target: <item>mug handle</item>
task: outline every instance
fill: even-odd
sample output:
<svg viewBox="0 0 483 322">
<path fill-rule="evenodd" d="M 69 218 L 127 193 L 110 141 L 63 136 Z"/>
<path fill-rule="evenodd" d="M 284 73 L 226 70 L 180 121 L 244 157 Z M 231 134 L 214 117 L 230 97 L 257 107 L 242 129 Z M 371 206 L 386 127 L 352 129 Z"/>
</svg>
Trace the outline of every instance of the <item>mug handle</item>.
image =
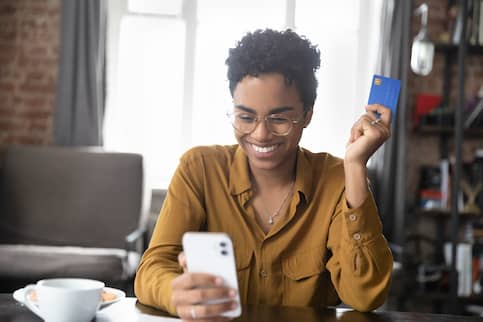
<svg viewBox="0 0 483 322">
<path fill-rule="evenodd" d="M 24 304 L 34 313 L 43 319 L 43 318 L 40 311 L 38 307 L 30 298 L 30 294 L 36 289 L 36 285 L 32 284 L 28 285 L 24 288 Z"/>
</svg>

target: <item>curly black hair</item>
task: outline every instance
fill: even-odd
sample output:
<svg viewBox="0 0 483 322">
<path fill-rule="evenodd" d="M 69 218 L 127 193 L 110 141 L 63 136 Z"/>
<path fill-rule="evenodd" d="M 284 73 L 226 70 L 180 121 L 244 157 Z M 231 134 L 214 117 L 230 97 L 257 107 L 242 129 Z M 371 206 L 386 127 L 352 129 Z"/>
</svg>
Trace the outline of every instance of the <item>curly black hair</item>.
<svg viewBox="0 0 483 322">
<path fill-rule="evenodd" d="M 311 44 L 309 40 L 289 29 L 282 31 L 278 31 L 270 29 L 259 30 L 246 34 L 236 45 L 236 47 L 229 49 L 229 55 L 225 62 L 228 67 L 227 77 L 228 77 L 230 90 L 232 97 L 236 86 L 244 77 L 248 75 L 257 77 L 258 75 L 266 73 L 279 73 L 283 75 L 288 85 L 294 82 L 302 101 L 305 113 L 313 107 L 316 97 L 316 92 L 318 83 L 315 74 L 316 70 L 320 67 L 320 53 L 316 46 Z"/>
</svg>

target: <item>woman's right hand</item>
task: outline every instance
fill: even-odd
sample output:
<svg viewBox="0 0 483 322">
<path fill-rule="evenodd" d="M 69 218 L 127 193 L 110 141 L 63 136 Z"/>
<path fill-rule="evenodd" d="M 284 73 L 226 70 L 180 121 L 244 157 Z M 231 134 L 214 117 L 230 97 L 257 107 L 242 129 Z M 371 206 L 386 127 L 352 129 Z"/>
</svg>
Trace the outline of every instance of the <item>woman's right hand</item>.
<svg viewBox="0 0 483 322">
<path fill-rule="evenodd" d="M 208 322 L 223 321 L 227 321 L 231 319 L 220 315 L 223 313 L 232 310 L 238 306 L 236 300 L 236 291 L 230 288 L 223 286 L 224 282 L 222 278 L 210 274 L 200 273 L 188 273 L 186 266 L 186 257 L 182 251 L 178 256 L 178 261 L 184 272 L 183 274 L 175 278 L 172 282 L 172 295 L 171 299 L 172 303 L 176 308 L 177 313 L 183 321 L 204 321 Z M 228 298 L 232 300 L 214 304 L 207 304 L 208 301 L 218 300 Z"/>
</svg>

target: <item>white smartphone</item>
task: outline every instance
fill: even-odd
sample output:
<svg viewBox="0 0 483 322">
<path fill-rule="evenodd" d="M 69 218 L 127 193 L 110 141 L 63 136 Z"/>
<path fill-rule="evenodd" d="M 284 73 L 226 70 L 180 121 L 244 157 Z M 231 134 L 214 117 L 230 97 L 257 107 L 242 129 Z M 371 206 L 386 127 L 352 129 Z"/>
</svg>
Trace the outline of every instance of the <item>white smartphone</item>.
<svg viewBox="0 0 483 322">
<path fill-rule="evenodd" d="M 222 277 L 226 286 L 236 290 L 237 294 L 236 300 L 239 306 L 234 310 L 228 311 L 221 315 L 233 318 L 241 315 L 241 305 L 238 293 L 238 284 L 236 267 L 232 241 L 228 235 L 224 233 L 196 232 L 185 232 L 182 241 L 187 264 L 187 268 L 189 272 L 203 273 L 207 273 Z M 228 301 L 231 299 L 222 299 L 216 302 Z M 215 303 L 214 301 L 209 303 Z"/>
</svg>

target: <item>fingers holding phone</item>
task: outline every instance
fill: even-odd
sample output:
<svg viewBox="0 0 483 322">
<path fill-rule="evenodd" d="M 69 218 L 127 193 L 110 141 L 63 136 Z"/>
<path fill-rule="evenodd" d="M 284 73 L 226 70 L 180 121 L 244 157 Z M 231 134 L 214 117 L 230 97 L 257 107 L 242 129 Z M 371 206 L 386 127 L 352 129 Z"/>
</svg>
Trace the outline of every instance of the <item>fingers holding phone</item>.
<svg viewBox="0 0 483 322">
<path fill-rule="evenodd" d="M 210 274 L 202 273 L 192 273 L 186 272 L 173 280 L 172 285 L 172 302 L 176 309 L 179 316 L 185 321 L 195 320 L 206 321 L 225 321 L 230 319 L 221 315 L 226 312 L 232 310 L 238 306 L 238 302 L 236 301 L 237 293 L 236 291 L 225 286 L 222 278 Z"/>
<path fill-rule="evenodd" d="M 210 233 L 188 232 L 183 237 L 183 252 L 178 257 L 179 264 L 185 272 L 173 280 L 172 286 L 173 290 L 172 297 L 172 303 L 177 309 L 178 314 L 183 320 L 212 321 L 222 321 L 239 316 L 241 312 L 235 261 L 232 243 L 228 235 L 221 233 Z"/>
<path fill-rule="evenodd" d="M 183 251 L 178 254 L 178 262 L 181 267 L 182 267 L 183 271 L 183 272 L 187 272 L 186 257 Z"/>
</svg>

